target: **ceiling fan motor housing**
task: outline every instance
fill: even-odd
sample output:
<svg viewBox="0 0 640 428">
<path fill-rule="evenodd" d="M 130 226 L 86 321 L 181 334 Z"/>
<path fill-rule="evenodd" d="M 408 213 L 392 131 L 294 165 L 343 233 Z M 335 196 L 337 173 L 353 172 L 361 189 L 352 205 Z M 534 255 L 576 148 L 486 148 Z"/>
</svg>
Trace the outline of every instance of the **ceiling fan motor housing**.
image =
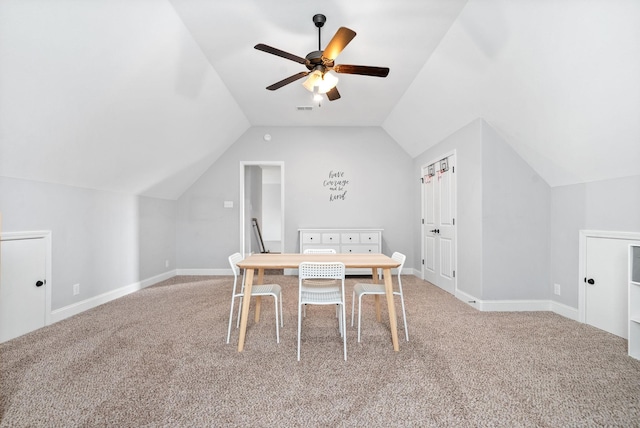
<svg viewBox="0 0 640 428">
<path fill-rule="evenodd" d="M 322 14 L 317 14 L 313 16 L 313 21 L 316 27 L 320 28 L 323 27 L 323 26 L 326 21 L 326 16 Z"/>
</svg>

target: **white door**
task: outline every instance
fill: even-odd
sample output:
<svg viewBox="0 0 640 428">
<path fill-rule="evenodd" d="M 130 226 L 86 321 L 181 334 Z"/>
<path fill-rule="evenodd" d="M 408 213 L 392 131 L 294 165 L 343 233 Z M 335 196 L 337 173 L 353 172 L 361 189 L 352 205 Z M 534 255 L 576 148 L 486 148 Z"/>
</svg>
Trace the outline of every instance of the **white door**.
<svg viewBox="0 0 640 428">
<path fill-rule="evenodd" d="M 590 325 L 624 338 L 628 337 L 627 315 L 628 309 L 628 254 L 630 241 L 625 239 L 612 239 L 600 237 L 587 237 L 585 254 L 586 258 L 585 265 L 585 275 L 583 279 L 585 290 L 585 304 L 584 308 L 585 322 Z"/>
<path fill-rule="evenodd" d="M 456 240 L 455 211 L 456 192 L 455 179 L 455 155 L 451 155 L 433 164 L 433 176 L 429 172 L 431 165 L 423 168 L 423 199 L 424 203 L 423 212 L 423 278 L 437 286 L 453 294 L 455 293 L 455 267 L 456 253 L 455 244 Z"/>
<path fill-rule="evenodd" d="M 0 254 L 2 258 L 0 276 L 0 343 L 45 326 L 46 321 L 46 289 L 49 285 L 45 284 L 46 280 L 46 244 L 44 238 L 3 240 L 1 244 Z"/>
</svg>

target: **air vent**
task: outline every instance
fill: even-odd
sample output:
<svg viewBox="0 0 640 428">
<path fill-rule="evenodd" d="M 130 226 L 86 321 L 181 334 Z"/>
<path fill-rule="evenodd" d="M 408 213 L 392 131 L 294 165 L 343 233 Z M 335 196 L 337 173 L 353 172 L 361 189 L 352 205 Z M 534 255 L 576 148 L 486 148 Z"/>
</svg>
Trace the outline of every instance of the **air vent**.
<svg viewBox="0 0 640 428">
<path fill-rule="evenodd" d="M 313 110 L 313 106 L 300 106 L 296 107 L 298 111 L 309 111 Z"/>
</svg>

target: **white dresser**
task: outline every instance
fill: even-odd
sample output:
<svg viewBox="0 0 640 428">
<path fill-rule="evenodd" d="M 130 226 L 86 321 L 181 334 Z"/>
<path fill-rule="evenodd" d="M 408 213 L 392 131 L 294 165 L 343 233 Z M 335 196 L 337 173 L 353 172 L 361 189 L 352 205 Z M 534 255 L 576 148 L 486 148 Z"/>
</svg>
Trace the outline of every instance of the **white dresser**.
<svg viewBox="0 0 640 428">
<path fill-rule="evenodd" d="M 326 229 L 299 229 L 300 241 L 300 252 L 302 253 L 307 249 L 333 249 L 338 253 L 382 253 L 382 233 L 383 229 Z M 346 273 L 352 275 L 371 275 L 370 269 L 347 269 Z"/>
</svg>

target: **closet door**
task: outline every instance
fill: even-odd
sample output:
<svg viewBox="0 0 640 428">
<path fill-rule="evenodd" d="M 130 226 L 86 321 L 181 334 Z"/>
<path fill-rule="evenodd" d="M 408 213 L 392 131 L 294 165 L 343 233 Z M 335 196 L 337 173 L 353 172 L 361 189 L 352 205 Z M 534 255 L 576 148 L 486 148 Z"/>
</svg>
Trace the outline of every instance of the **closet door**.
<svg viewBox="0 0 640 428">
<path fill-rule="evenodd" d="M 455 269 L 456 251 L 455 244 L 456 240 L 455 211 L 456 192 L 455 179 L 455 155 L 452 155 L 433 163 L 433 175 L 429 175 L 430 166 L 423 169 L 423 199 L 424 203 L 423 212 L 423 278 L 435 285 L 453 294 L 455 293 Z"/>
</svg>

